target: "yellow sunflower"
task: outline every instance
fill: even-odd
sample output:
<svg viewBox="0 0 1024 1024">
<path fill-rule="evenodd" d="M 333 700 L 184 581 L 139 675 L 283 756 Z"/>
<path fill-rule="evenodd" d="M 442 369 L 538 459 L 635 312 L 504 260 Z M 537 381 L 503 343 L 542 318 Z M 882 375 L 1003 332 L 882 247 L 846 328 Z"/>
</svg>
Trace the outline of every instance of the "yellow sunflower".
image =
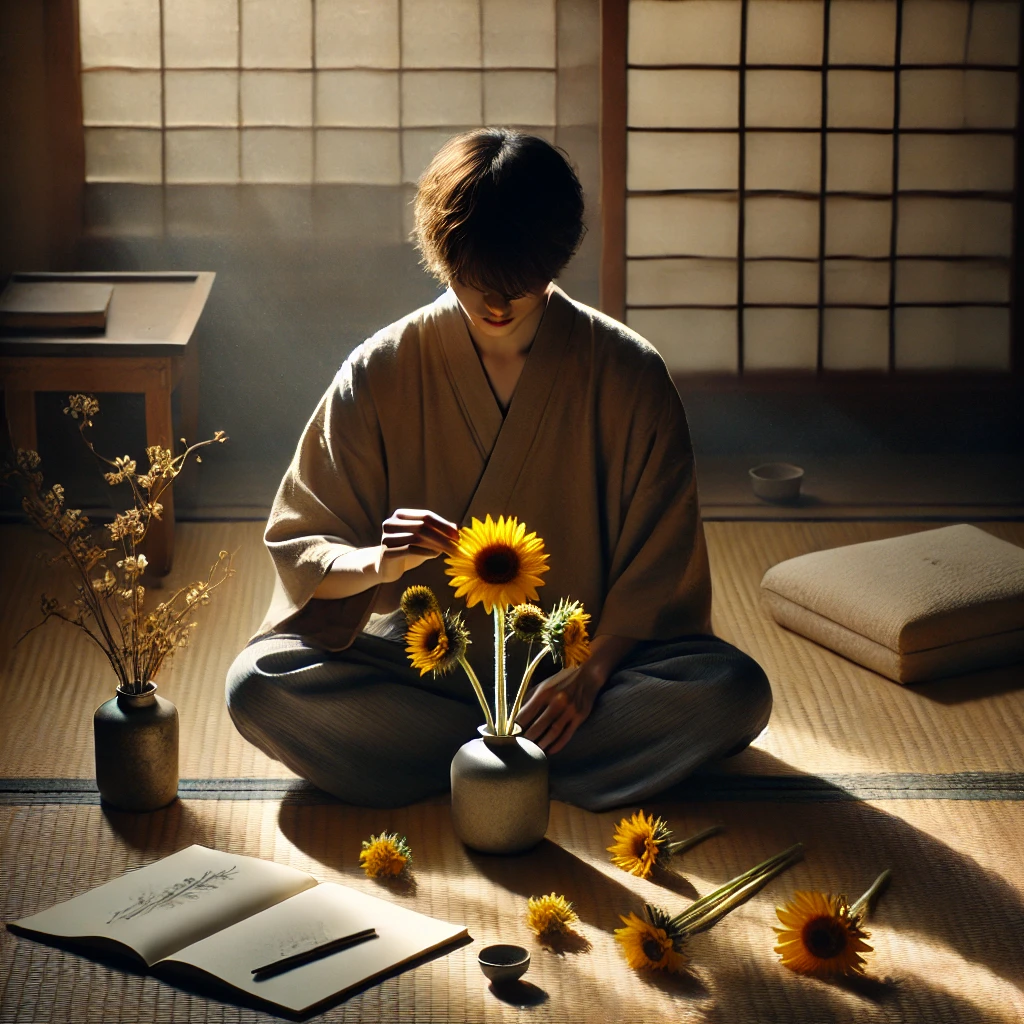
<svg viewBox="0 0 1024 1024">
<path fill-rule="evenodd" d="M 371 835 L 369 839 L 362 842 L 362 849 L 359 856 L 360 865 L 368 877 L 393 876 L 401 874 L 411 862 L 412 854 L 405 837 L 397 834 L 385 832 L 378 836 Z"/>
<path fill-rule="evenodd" d="M 548 616 L 544 628 L 544 638 L 553 656 L 566 668 L 576 667 L 586 662 L 590 655 L 590 647 L 586 625 L 591 616 L 584 612 L 582 603 L 563 598 Z"/>
<path fill-rule="evenodd" d="M 648 816 L 641 810 L 629 818 L 623 818 L 616 828 L 613 845 L 607 848 L 612 855 L 611 859 L 614 864 L 629 873 L 647 879 L 652 871 L 663 848 L 669 843 L 672 833 L 665 821 L 659 817 Z"/>
<path fill-rule="evenodd" d="M 572 924 L 578 921 L 578 917 L 573 908 L 573 904 L 564 897 L 553 892 L 551 894 L 528 898 L 527 926 L 539 936 L 549 935 L 567 932 Z"/>
<path fill-rule="evenodd" d="M 442 615 L 437 611 L 428 611 L 409 625 L 406 635 L 407 643 L 406 651 L 414 668 L 420 669 L 421 676 L 437 668 L 444 663 L 449 645 Z"/>
<path fill-rule="evenodd" d="M 544 584 L 539 574 L 548 571 L 542 540 L 534 533 L 526 534 L 526 526 L 513 517 L 500 517 L 496 524 L 488 514 L 483 523 L 474 517 L 471 527 L 461 529 L 457 554 L 448 556 L 446 574 L 452 577 L 449 584 L 456 588 L 456 598 L 465 595 L 468 608 L 482 601 L 486 613 L 490 615 L 495 605 L 504 608 L 538 598 L 536 587 Z"/>
<path fill-rule="evenodd" d="M 400 601 L 400 606 L 409 625 L 430 611 L 440 612 L 440 607 L 435 596 L 429 587 L 421 585 L 413 585 L 405 590 Z"/>
<path fill-rule="evenodd" d="M 682 940 L 678 939 L 674 942 L 668 930 L 641 918 L 631 912 L 628 917 L 619 915 L 625 926 L 615 930 L 615 936 L 630 967 L 639 970 L 665 970 L 676 972 L 683 970 L 688 959 L 682 948 Z"/>
<path fill-rule="evenodd" d="M 541 640 L 546 620 L 546 616 L 542 609 L 536 605 L 529 603 L 523 603 L 512 608 L 508 617 L 508 626 L 519 641 L 528 642 Z"/>
<path fill-rule="evenodd" d="M 822 977 L 832 977 L 840 975 L 864 975 L 864 960 L 861 953 L 873 950 L 865 941 L 870 936 L 861 928 L 861 915 L 851 912 L 845 896 L 835 896 L 818 892 L 797 891 L 786 906 L 777 908 L 777 916 L 784 927 L 774 929 L 778 935 L 778 943 L 775 947 L 783 965 L 797 972 Z"/>
</svg>

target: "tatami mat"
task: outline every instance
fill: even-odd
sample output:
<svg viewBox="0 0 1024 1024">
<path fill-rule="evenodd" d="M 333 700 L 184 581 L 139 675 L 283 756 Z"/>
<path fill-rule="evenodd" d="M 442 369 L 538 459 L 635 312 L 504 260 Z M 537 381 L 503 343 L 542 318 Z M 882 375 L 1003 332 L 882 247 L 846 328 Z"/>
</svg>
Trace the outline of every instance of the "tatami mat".
<svg viewBox="0 0 1024 1024">
<path fill-rule="evenodd" d="M 766 774 L 762 753 L 772 755 L 771 775 L 790 771 L 820 774 L 1010 772 L 1024 769 L 1024 665 L 904 688 L 776 625 L 759 607 L 759 581 L 769 565 L 808 551 L 919 530 L 914 523 L 710 523 L 706 526 L 714 581 L 714 625 L 719 634 L 756 658 L 765 667 L 774 688 L 775 706 L 768 730 L 751 750 L 715 769 L 730 773 Z M 0 527 L 5 584 L 0 602 L 0 684 L 5 704 L 0 729 L 0 776 L 89 779 L 93 774 L 91 711 L 114 692 L 113 676 L 102 655 L 71 627 L 52 622 L 12 648 L 15 639 L 38 619 L 38 594 L 53 589 L 53 578 L 39 557 L 39 537 L 26 527 Z M 181 716 L 181 774 L 183 778 L 288 778 L 290 773 L 239 738 L 224 707 L 223 686 L 227 668 L 262 618 L 270 594 L 272 571 L 257 523 L 180 524 L 175 569 L 164 582 L 165 592 L 205 573 L 220 548 L 233 550 L 238 572 L 213 599 L 202 618 L 191 648 L 175 655 L 158 678 L 161 693 L 174 701 Z M 1023 523 L 984 523 L 983 529 L 1024 546 Z"/>
<path fill-rule="evenodd" d="M 633 878 L 609 865 L 605 851 L 618 814 L 590 814 L 556 803 L 547 841 L 523 858 L 470 855 L 452 835 L 446 804 L 440 800 L 393 812 L 227 800 L 183 802 L 151 815 L 104 814 L 98 807 L 25 807 L 0 810 L 7 846 L 23 852 L 4 861 L 0 906 L 5 919 L 27 915 L 192 842 L 276 860 L 466 925 L 474 942 L 335 1005 L 321 1020 L 365 1022 L 595 1021 L 621 1022 L 712 1021 L 728 1024 L 831 1021 L 1008 1024 L 1024 1016 L 1024 974 L 1020 938 L 1024 931 L 1024 867 L 1017 839 L 1024 829 L 1024 804 L 971 804 L 936 801 L 808 806 L 752 804 L 655 805 L 683 835 L 718 822 L 726 831 L 678 859 L 679 875 L 669 888 Z M 269 1021 L 263 1013 L 196 996 L 150 978 L 2 932 L 3 1021 Z M 797 977 L 781 967 L 772 951 L 774 907 L 798 888 L 819 887 L 856 896 L 887 866 L 893 869 L 893 883 L 873 916 L 869 980 L 853 986 Z M 640 910 L 642 899 L 673 909 L 797 839 L 807 845 L 807 858 L 690 946 L 691 977 L 638 976 L 627 968 L 611 935 L 620 914 Z M 555 891 L 572 898 L 581 916 L 582 949 L 559 956 L 543 949 L 523 924 L 527 896 Z M 416 864 L 410 884 L 387 886 L 363 878 L 355 864 L 360 838 L 390 827 L 408 834 Z M 523 943 L 534 951 L 528 982 L 511 1005 L 493 995 L 475 964 L 476 951 L 493 940 Z"/>
</svg>

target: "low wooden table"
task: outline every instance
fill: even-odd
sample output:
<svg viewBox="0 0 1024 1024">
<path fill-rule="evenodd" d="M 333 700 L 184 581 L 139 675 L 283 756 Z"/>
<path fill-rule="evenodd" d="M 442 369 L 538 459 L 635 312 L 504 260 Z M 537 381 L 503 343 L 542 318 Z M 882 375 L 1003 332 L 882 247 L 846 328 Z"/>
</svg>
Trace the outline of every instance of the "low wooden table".
<svg viewBox="0 0 1024 1024">
<path fill-rule="evenodd" d="M 191 443 L 198 439 L 198 351 L 192 335 L 215 278 L 214 272 L 16 274 L 14 281 L 77 281 L 106 282 L 114 285 L 105 335 L 0 335 L 0 386 L 4 392 L 10 437 L 16 448 L 37 449 L 36 391 L 141 393 L 145 395 L 146 444 L 174 449 L 176 438 L 172 422 L 171 395 L 180 384 L 182 433 Z M 148 560 L 155 575 L 165 575 L 171 568 L 174 544 L 174 505 L 171 487 L 163 494 L 164 517 L 152 525 L 146 543 Z"/>
</svg>

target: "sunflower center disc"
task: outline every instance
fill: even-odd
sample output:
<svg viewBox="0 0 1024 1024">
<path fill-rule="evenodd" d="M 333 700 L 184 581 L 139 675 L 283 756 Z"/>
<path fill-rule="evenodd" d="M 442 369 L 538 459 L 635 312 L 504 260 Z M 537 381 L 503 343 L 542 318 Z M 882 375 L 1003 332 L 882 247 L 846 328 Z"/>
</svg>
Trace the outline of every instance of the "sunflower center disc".
<svg viewBox="0 0 1024 1024">
<path fill-rule="evenodd" d="M 642 950 L 649 961 L 656 963 L 661 961 L 665 954 L 665 950 L 659 942 L 652 938 L 648 938 L 643 941 L 642 946 Z"/>
<path fill-rule="evenodd" d="M 843 952 L 847 944 L 847 933 L 841 924 L 829 918 L 818 918 L 808 922 L 803 931 L 803 938 L 806 947 L 814 956 L 823 959 L 832 959 Z"/>
<path fill-rule="evenodd" d="M 505 547 L 486 549 L 477 557 L 477 568 L 480 579 L 489 584 L 504 584 L 512 582 L 519 575 L 519 560 L 515 552 Z"/>
</svg>

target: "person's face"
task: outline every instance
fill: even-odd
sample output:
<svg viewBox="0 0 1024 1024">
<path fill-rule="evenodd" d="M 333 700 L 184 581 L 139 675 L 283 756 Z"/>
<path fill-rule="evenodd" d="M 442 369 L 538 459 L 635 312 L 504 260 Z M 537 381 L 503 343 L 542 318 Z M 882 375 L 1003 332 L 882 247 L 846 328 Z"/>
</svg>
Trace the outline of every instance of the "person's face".
<svg viewBox="0 0 1024 1024">
<path fill-rule="evenodd" d="M 496 292 L 479 290 L 452 278 L 449 284 L 473 326 L 484 335 L 497 338 L 510 336 L 533 316 L 546 301 L 549 284 L 544 285 L 535 290 L 514 298 L 509 298 Z"/>
</svg>

